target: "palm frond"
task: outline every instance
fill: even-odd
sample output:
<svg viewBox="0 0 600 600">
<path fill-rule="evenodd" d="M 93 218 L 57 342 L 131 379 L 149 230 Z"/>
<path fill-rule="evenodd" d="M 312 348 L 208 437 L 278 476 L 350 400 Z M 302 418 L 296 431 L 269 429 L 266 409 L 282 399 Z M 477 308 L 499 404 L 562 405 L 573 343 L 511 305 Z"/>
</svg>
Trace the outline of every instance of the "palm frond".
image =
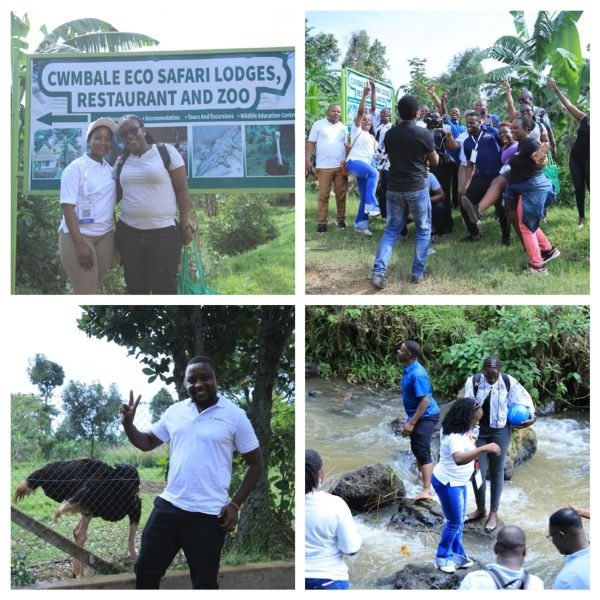
<svg viewBox="0 0 600 600">
<path fill-rule="evenodd" d="M 111 24 L 99 19 L 91 18 L 85 18 L 66 22 L 49 32 L 48 32 L 44 25 L 40 30 L 46 35 L 37 50 L 39 52 L 44 51 L 46 47 L 56 44 L 62 41 L 66 41 L 77 36 L 88 33 L 95 33 L 113 31 L 118 31 Z"/>
<path fill-rule="evenodd" d="M 516 31 L 519 38 L 526 41 L 529 37 L 529 33 L 528 28 L 526 23 L 524 11 L 509 11 L 513 18 L 513 22 Z"/>
<path fill-rule="evenodd" d="M 530 48 L 527 42 L 520 39 L 514 36 L 503 36 L 496 41 L 493 46 L 484 51 L 487 58 L 491 58 L 507 64 L 516 64 L 523 65 L 530 62 Z"/>
<path fill-rule="evenodd" d="M 73 51 L 95 53 L 104 52 L 118 52 L 158 45 L 160 43 L 153 38 L 142 34 L 122 32 L 103 32 L 99 33 L 91 33 L 72 38 L 65 42 Z"/>
</svg>

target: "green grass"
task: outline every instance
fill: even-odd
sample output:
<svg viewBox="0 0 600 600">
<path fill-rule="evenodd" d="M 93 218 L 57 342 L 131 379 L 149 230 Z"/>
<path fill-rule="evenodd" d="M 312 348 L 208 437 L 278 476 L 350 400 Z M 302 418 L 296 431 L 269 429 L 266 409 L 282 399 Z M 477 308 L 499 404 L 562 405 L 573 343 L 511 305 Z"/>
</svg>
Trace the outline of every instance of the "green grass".
<svg viewBox="0 0 600 600">
<path fill-rule="evenodd" d="M 435 252 L 427 258 L 427 270 L 432 271 L 432 278 L 419 285 L 409 283 L 414 244 L 414 225 L 409 225 L 408 242 L 397 245 L 388 271 L 388 288 L 379 292 L 369 284 L 372 265 L 384 226 L 384 220 L 378 217 L 369 221 L 374 236 L 368 237 L 353 231 L 353 221 L 358 208 L 358 197 L 348 196 L 346 215 L 347 229 L 341 230 L 335 226 L 335 198 L 330 199 L 328 232 L 323 235 L 316 234 L 316 192 L 306 191 L 305 238 L 305 286 L 307 294 L 374 294 L 382 295 L 465 294 L 495 295 L 516 294 L 589 294 L 589 224 L 580 231 L 577 227 L 577 210 L 573 207 L 555 205 L 549 210 L 548 223 L 542 226 L 549 240 L 561 250 L 561 256 L 548 265 L 549 276 L 534 276 L 523 273 L 528 259 L 513 231 L 509 248 L 500 245 L 500 226 L 494 219 L 493 210 L 488 211 L 480 228 L 483 239 L 477 243 L 465 243 L 460 241 L 466 230 L 457 211 L 453 211 L 454 229 L 452 234 L 442 237 L 440 243 L 434 246 Z"/>
<path fill-rule="evenodd" d="M 295 254 L 294 250 L 295 218 L 295 207 L 272 207 L 273 221 L 279 232 L 279 236 L 273 240 L 241 255 L 226 257 L 221 265 L 213 272 L 206 276 L 208 286 L 222 294 L 234 294 L 257 295 L 272 294 L 276 295 L 287 294 L 294 294 L 294 270 Z"/>
</svg>

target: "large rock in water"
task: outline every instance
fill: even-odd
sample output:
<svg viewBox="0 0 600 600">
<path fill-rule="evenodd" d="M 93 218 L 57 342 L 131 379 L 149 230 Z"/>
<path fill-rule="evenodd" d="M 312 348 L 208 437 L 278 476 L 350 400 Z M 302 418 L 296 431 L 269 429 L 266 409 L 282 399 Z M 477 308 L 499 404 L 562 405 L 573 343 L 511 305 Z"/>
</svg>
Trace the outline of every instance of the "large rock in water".
<svg viewBox="0 0 600 600">
<path fill-rule="evenodd" d="M 505 464 L 504 477 L 505 480 L 510 480 L 513 475 L 514 467 L 523 463 L 533 457 L 537 450 L 537 436 L 534 429 L 530 427 L 525 429 L 513 429 L 511 443 L 509 447 Z"/>
<path fill-rule="evenodd" d="M 468 569 L 458 569 L 454 574 L 448 574 L 441 571 L 434 565 L 434 556 L 430 562 L 416 563 L 409 564 L 395 575 L 393 585 L 395 589 L 416 590 L 427 590 L 431 589 L 438 590 L 445 590 L 458 589 L 462 580 L 469 572 L 483 568 L 485 566 L 474 559 L 474 565 Z"/>
<path fill-rule="evenodd" d="M 421 499 L 417 500 L 409 500 L 405 499 L 399 503 L 398 512 L 393 515 L 390 520 L 390 526 L 397 528 L 408 528 L 414 530 L 429 530 L 439 528 L 444 522 L 445 518 L 440 504 L 432 500 Z"/>
<path fill-rule="evenodd" d="M 333 488 L 330 493 L 342 497 L 353 511 L 364 512 L 373 510 L 397 500 L 404 498 L 405 494 L 405 485 L 396 475 L 390 465 L 376 464 L 374 465 L 367 465 L 343 475 Z"/>
</svg>

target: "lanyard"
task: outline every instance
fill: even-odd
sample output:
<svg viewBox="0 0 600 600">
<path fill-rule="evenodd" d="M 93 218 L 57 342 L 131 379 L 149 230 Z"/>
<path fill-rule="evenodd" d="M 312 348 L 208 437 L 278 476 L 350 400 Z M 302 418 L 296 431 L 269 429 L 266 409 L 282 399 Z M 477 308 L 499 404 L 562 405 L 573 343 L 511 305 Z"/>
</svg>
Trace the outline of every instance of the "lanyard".
<svg viewBox="0 0 600 600">
<path fill-rule="evenodd" d="M 476 141 L 472 135 L 470 135 L 470 138 L 474 141 L 475 145 L 474 150 L 477 150 L 479 142 L 480 139 L 484 132 L 481 130 L 478 138 Z"/>
</svg>

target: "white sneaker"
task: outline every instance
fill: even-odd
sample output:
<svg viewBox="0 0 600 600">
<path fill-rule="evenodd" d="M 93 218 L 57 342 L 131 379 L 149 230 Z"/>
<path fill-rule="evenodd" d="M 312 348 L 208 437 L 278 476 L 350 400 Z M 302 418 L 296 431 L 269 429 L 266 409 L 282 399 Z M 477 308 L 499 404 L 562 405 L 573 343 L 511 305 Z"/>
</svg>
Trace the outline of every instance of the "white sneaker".
<svg viewBox="0 0 600 600">
<path fill-rule="evenodd" d="M 368 229 L 363 229 L 355 228 L 355 231 L 359 233 L 361 233 L 366 236 L 371 236 L 374 234 L 367 228 Z"/>
<path fill-rule="evenodd" d="M 378 207 L 370 207 L 364 209 L 365 214 L 372 217 L 380 216 L 381 213 Z"/>
<path fill-rule="evenodd" d="M 452 561 L 448 559 L 436 558 L 436 564 L 437 568 L 443 572 L 448 573 L 455 573 L 456 569 L 456 564 Z"/>
</svg>

